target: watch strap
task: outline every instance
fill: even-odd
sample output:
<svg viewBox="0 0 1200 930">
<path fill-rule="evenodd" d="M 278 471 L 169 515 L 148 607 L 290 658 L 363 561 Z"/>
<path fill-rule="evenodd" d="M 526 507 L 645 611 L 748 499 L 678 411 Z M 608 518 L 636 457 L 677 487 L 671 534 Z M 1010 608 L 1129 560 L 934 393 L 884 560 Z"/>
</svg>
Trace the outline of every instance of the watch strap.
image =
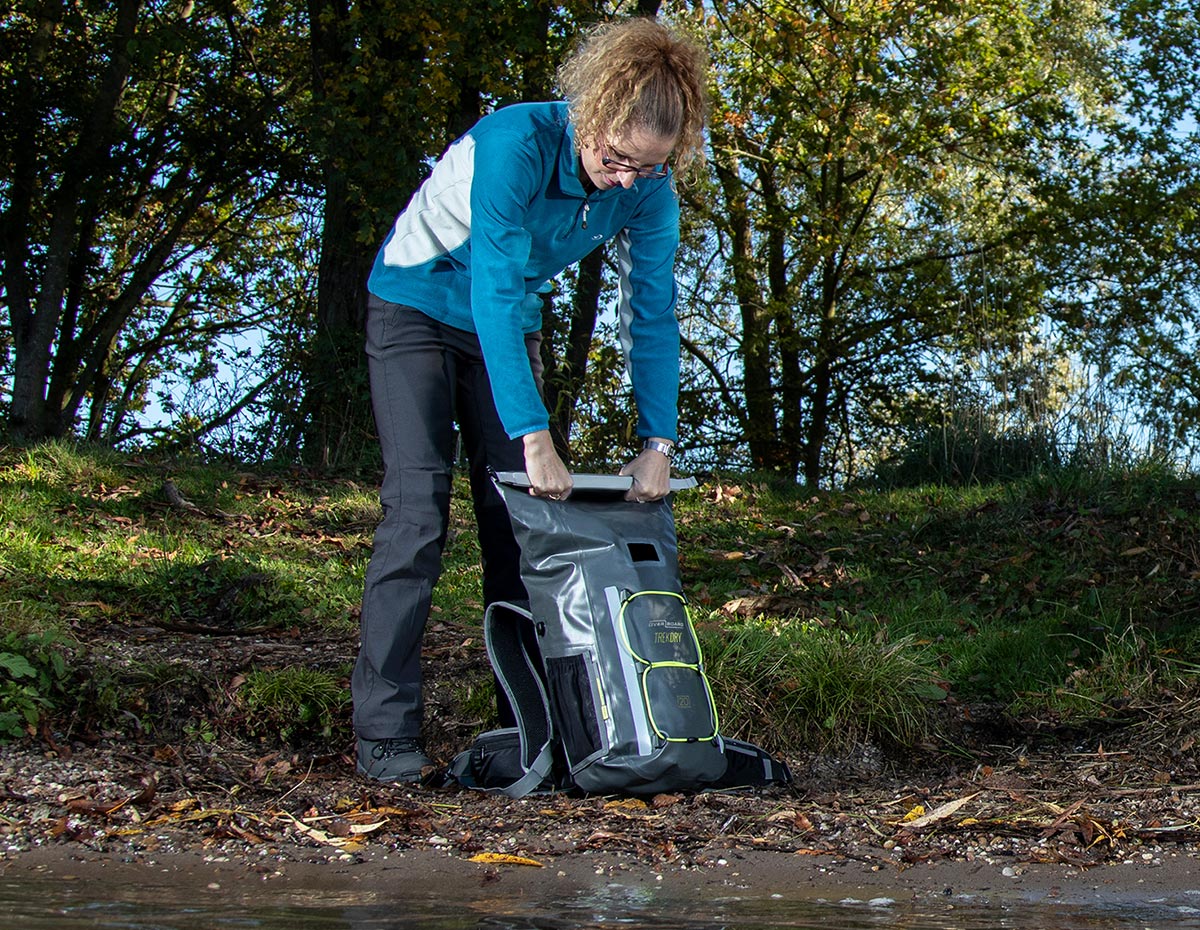
<svg viewBox="0 0 1200 930">
<path fill-rule="evenodd" d="M 669 460 L 673 458 L 675 448 L 673 444 L 652 439 L 645 439 L 643 446 L 643 450 L 651 450 L 656 451 L 664 455 Z"/>
</svg>

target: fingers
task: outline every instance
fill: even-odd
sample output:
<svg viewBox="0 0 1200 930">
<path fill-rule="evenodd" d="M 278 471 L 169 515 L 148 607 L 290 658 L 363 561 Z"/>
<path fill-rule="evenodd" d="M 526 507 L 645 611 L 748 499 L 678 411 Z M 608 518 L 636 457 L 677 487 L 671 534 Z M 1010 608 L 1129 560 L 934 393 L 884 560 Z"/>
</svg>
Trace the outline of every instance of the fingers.
<svg viewBox="0 0 1200 930">
<path fill-rule="evenodd" d="M 569 483 L 565 486 L 531 486 L 528 491 L 529 495 L 549 500 L 558 501 L 566 500 L 570 495 L 573 487 Z"/>
<path fill-rule="evenodd" d="M 648 487 L 641 482 L 636 475 L 633 475 L 633 484 L 625 496 L 624 500 L 639 503 L 652 503 L 661 500 L 667 496 L 669 489 L 661 491 Z"/>
<path fill-rule="evenodd" d="M 670 463 L 666 456 L 654 451 L 644 451 L 621 469 L 620 474 L 632 477 L 632 484 L 625 496 L 626 501 L 645 503 L 657 501 L 666 497 L 670 490 Z"/>
<path fill-rule="evenodd" d="M 570 495 L 573 485 L 572 477 L 554 448 L 548 431 L 540 431 L 524 437 L 524 454 L 527 474 L 532 482 L 528 492 L 533 496 L 553 500 L 564 500 Z"/>
</svg>

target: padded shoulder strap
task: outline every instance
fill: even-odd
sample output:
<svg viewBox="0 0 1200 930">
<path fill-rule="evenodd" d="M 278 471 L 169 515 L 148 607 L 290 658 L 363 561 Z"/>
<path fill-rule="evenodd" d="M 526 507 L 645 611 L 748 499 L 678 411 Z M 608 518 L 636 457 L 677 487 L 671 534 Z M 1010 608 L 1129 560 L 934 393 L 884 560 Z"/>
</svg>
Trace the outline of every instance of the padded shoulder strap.
<svg viewBox="0 0 1200 930">
<path fill-rule="evenodd" d="M 486 648 L 495 674 L 506 694 L 515 716 L 520 740 L 520 756 L 523 775 L 509 787 L 496 786 L 499 791 L 512 797 L 521 797 L 536 789 L 551 771 L 553 760 L 551 744 L 553 731 L 543 670 L 531 613 L 525 603 L 496 602 L 488 606 L 484 619 L 484 636 Z"/>
</svg>

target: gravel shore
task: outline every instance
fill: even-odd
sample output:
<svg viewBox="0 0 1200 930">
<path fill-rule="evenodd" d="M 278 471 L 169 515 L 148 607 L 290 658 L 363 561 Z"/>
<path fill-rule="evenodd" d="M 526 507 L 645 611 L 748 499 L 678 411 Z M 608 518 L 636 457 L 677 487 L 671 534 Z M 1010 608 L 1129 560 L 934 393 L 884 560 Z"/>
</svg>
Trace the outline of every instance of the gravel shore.
<svg viewBox="0 0 1200 930">
<path fill-rule="evenodd" d="M 923 777 L 893 771 L 828 773 L 814 760 L 796 759 L 797 785 L 775 791 L 663 795 L 645 800 L 554 795 L 515 801 L 447 787 L 379 787 L 356 778 L 346 758 L 307 759 L 273 754 L 234 773 L 229 754 L 203 756 L 202 748 L 79 749 L 67 757 L 30 746 L 4 749 L 0 798 L 0 876 L 175 888 L 232 895 L 367 894 L 378 900 L 404 887 L 453 889 L 454 894 L 548 895 L 616 885 L 677 892 L 832 900 L 974 898 L 1075 903 L 1157 899 L 1200 908 L 1200 784 L 1176 783 L 1129 751 L 1011 759 L 1005 765 L 927 769 Z"/>
</svg>

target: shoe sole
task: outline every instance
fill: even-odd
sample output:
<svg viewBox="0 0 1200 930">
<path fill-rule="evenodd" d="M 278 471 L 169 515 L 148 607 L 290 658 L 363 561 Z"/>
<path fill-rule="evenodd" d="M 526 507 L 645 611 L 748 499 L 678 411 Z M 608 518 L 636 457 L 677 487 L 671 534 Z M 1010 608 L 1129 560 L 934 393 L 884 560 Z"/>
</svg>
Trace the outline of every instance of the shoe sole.
<svg viewBox="0 0 1200 930">
<path fill-rule="evenodd" d="M 382 784 L 403 783 L 411 784 L 421 782 L 423 778 L 424 767 L 420 770 L 413 772 L 408 772 L 389 777 L 383 777 L 373 774 L 360 763 L 356 765 L 356 769 L 359 774 L 368 779 Z"/>
</svg>

